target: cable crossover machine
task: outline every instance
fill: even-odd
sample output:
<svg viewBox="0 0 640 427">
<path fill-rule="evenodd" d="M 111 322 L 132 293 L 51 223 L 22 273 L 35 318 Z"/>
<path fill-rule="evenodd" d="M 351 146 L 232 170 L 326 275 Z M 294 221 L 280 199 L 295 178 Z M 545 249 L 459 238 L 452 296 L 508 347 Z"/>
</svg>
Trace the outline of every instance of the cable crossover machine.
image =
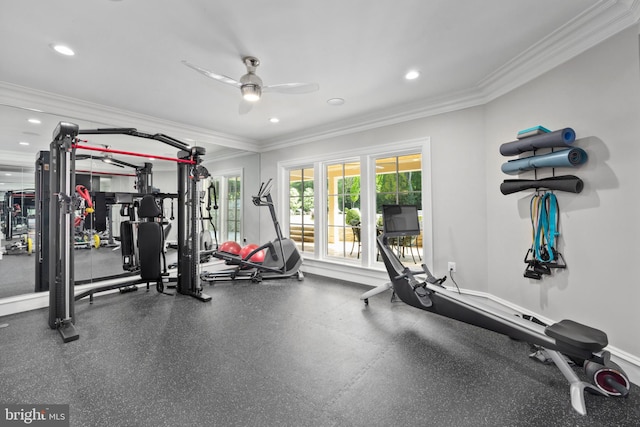
<svg viewBox="0 0 640 427">
<path fill-rule="evenodd" d="M 176 288 L 179 294 L 191 296 L 203 302 L 211 301 L 211 297 L 203 293 L 198 274 L 199 253 L 197 216 L 199 203 L 198 182 L 210 175 L 201 163 L 205 151 L 204 147 L 192 147 L 176 139 L 163 134 L 150 134 L 139 132 L 133 128 L 117 128 L 80 130 L 78 125 L 61 121 L 55 128 L 50 146 L 49 197 L 44 199 L 41 208 L 44 214 L 49 213 L 46 223 L 48 230 L 42 227 L 42 249 L 49 249 L 43 254 L 42 265 L 37 271 L 36 281 L 48 281 L 50 293 L 49 316 L 49 327 L 58 330 L 65 343 L 79 338 L 79 332 L 75 329 L 74 295 L 74 227 L 76 194 L 75 175 L 76 150 L 90 150 L 171 161 L 177 164 L 178 191 L 177 196 L 178 254 Z M 179 150 L 176 158 L 81 145 L 78 134 L 117 134 L 156 140 Z M 142 275 L 145 280 L 143 268 Z"/>
</svg>

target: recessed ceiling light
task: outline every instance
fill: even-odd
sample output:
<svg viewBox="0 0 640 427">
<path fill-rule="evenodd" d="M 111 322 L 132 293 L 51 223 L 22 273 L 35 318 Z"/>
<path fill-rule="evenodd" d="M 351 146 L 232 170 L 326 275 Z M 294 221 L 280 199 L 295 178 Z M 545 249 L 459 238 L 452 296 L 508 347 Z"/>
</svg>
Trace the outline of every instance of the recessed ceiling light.
<svg viewBox="0 0 640 427">
<path fill-rule="evenodd" d="M 29 118 L 28 121 L 29 123 L 36 124 L 41 124 L 41 121 L 39 119 L 33 118 Z"/>
<path fill-rule="evenodd" d="M 341 98 L 332 98 L 328 100 L 327 99 L 327 103 L 330 105 L 335 106 L 340 106 L 344 104 L 345 102 L 345 100 Z"/>
<path fill-rule="evenodd" d="M 10 173 L 5 173 L 5 176 L 12 176 L 12 174 Z"/>
<path fill-rule="evenodd" d="M 269 119 L 270 122 L 276 124 L 274 123 L 279 123 L 280 120 L 278 118 L 274 117 L 273 117 Z"/>
<path fill-rule="evenodd" d="M 405 79 L 410 80 L 414 80 L 420 77 L 420 72 L 415 70 L 411 70 L 406 74 L 404 76 Z"/>
<path fill-rule="evenodd" d="M 20 144 L 18 145 L 28 146 L 29 144 L 29 142 L 26 142 L 22 141 L 18 143 Z"/>
<path fill-rule="evenodd" d="M 56 52 L 66 56 L 71 56 L 75 55 L 75 53 L 72 49 L 67 46 L 58 44 L 52 45 L 52 47 Z"/>
<path fill-rule="evenodd" d="M 405 74 L 405 79 L 409 80 L 413 80 L 418 78 L 420 75 L 420 73 L 419 72 L 415 70 L 411 70 Z"/>
</svg>

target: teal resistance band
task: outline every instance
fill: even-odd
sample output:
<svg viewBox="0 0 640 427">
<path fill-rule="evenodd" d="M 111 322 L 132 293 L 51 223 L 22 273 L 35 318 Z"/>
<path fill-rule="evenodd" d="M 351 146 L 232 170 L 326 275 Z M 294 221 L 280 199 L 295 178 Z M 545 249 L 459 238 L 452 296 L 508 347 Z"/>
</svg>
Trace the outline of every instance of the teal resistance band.
<svg viewBox="0 0 640 427">
<path fill-rule="evenodd" d="M 534 240 L 535 242 L 535 258 L 540 261 L 547 262 L 555 261 L 555 241 L 558 234 L 557 230 L 558 220 L 558 206 L 556 197 L 552 192 L 547 192 L 542 196 L 538 213 L 539 218 Z"/>
</svg>

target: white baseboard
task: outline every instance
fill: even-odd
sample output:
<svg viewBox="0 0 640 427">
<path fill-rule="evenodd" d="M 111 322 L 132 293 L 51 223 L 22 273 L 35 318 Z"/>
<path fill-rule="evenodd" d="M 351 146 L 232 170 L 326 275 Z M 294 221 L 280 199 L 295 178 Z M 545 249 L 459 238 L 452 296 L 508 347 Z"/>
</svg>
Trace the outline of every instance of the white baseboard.
<svg viewBox="0 0 640 427">
<path fill-rule="evenodd" d="M 0 299 L 0 317 L 22 312 L 48 307 L 49 305 L 49 292 L 39 292 L 41 293 L 26 294 L 13 297 L 9 297 Z"/>
<path fill-rule="evenodd" d="M 640 358 L 622 350 L 614 346 L 609 345 L 605 348 L 611 353 L 612 361 L 619 365 L 625 371 L 632 383 L 640 386 Z M 469 290 L 461 289 L 461 293 L 472 296 L 483 298 L 499 306 L 503 309 L 507 309 L 514 312 L 514 314 L 525 314 L 530 315 L 549 325 L 555 323 L 557 320 L 550 319 L 525 309 L 505 300 L 487 293 Z M 452 291 L 457 289 L 449 288 Z"/>
<path fill-rule="evenodd" d="M 10 297 L 0 299 L 0 317 L 22 312 L 49 307 L 49 291 L 41 292 Z M 76 295 L 96 287 L 120 283 L 125 284 L 139 278 L 139 276 L 130 276 L 119 278 L 106 280 L 99 282 L 74 287 Z M 119 292 L 118 288 L 107 291 L 102 291 L 97 295 L 106 295 L 112 293 Z M 138 287 L 146 287 L 146 284 L 139 284 Z"/>
</svg>

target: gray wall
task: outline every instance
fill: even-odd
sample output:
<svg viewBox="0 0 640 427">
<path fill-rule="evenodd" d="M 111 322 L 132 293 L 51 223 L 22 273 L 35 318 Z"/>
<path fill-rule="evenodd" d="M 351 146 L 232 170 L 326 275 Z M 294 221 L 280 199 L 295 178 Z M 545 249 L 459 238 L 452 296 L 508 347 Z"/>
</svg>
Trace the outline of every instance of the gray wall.
<svg viewBox="0 0 640 427">
<path fill-rule="evenodd" d="M 261 155 L 263 176 L 276 176 L 277 161 L 299 158 L 319 157 L 360 148 L 364 154 L 374 146 L 381 145 L 388 146 L 395 142 L 427 137 L 431 137 L 432 190 L 433 200 L 434 264 L 435 270 L 444 274 L 448 261 L 456 261 L 459 279 L 470 283 L 472 288 L 486 291 L 486 222 L 484 217 L 486 209 L 486 196 L 484 166 L 483 162 L 485 148 L 483 142 L 484 129 L 482 108 L 472 108 L 452 113 L 338 137 L 281 150 L 266 152 Z M 469 246 L 468 241 L 474 242 Z"/>
<path fill-rule="evenodd" d="M 638 167 L 640 160 L 640 82 L 638 29 L 634 27 L 617 35 L 530 83 L 486 105 L 486 166 L 489 292 L 555 320 L 566 317 L 599 327 L 607 332 L 613 345 L 636 356 L 640 355 L 640 335 L 633 330 L 640 322 L 640 295 L 635 264 L 640 258 L 637 240 L 640 236 L 640 204 L 638 196 Z M 530 244 L 528 194 L 501 195 L 497 189 L 504 176 L 499 170 L 504 159 L 498 153 L 499 144 L 512 140 L 517 130 L 539 124 L 552 128 L 573 127 L 577 134 L 576 145 L 585 149 L 589 155 L 589 163 L 574 172 L 584 180 L 585 188 L 581 194 L 557 193 L 562 212 L 560 248 L 567 261 L 568 269 L 540 282 L 526 280 L 521 277 L 524 250 Z"/>
<path fill-rule="evenodd" d="M 639 361 L 640 341 L 633 328 L 640 323 L 640 287 L 637 283 L 634 265 L 640 254 L 635 241 L 640 235 L 640 204 L 637 194 L 640 124 L 640 84 L 638 28 L 634 27 L 617 35 L 529 83 L 483 106 L 263 153 L 261 157 L 262 178 L 277 177 L 277 162 L 361 148 L 365 153 L 370 146 L 423 137 L 431 137 L 432 191 L 434 243 L 434 272 L 444 274 L 448 260 L 457 261 L 457 280 L 461 287 L 490 294 L 555 322 L 567 317 L 607 331 L 611 345 Z M 570 268 L 538 282 L 523 278 L 524 254 L 530 245 L 529 192 L 503 196 L 498 187 L 507 176 L 501 173 L 500 164 L 507 160 L 498 153 L 499 144 L 515 139 L 518 130 L 538 124 L 551 128 L 573 127 L 579 136 L 576 145 L 586 149 L 590 157 L 588 164 L 574 171 L 562 171 L 580 176 L 586 182 L 582 194 L 557 193 L 561 209 L 560 246 Z M 262 240 L 272 237 L 266 222 L 262 216 Z"/>
</svg>

